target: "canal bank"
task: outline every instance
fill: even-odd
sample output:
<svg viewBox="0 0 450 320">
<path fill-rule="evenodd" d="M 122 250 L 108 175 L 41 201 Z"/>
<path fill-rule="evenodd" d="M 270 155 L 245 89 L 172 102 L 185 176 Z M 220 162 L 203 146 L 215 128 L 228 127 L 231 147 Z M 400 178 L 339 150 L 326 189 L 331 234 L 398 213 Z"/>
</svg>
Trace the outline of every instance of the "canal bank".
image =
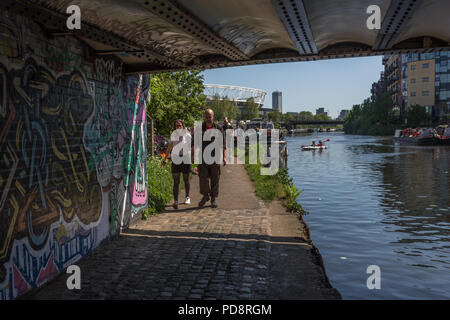
<svg viewBox="0 0 450 320">
<path fill-rule="evenodd" d="M 28 298 L 35 299 L 340 299 L 340 293 L 331 287 L 325 272 L 320 254 L 310 239 L 308 226 L 295 214 L 288 213 L 278 200 L 268 205 L 256 197 L 252 183 L 242 165 L 225 165 L 222 170 L 217 210 L 208 205 L 201 209 L 197 205 L 200 199 L 198 177 L 194 175 L 191 185 L 191 205 L 180 205 L 178 211 L 168 207 L 165 211 L 144 221 L 140 221 L 125 232 L 116 240 L 110 241 L 78 263 L 82 273 L 82 289 L 71 291 L 66 288 L 67 275 L 62 275 Z"/>
</svg>

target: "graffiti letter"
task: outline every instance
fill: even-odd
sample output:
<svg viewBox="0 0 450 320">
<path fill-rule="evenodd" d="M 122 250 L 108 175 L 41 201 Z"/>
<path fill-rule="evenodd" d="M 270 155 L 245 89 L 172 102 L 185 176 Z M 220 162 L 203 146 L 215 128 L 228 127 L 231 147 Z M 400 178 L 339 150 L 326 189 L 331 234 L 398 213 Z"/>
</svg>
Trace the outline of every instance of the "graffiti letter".
<svg viewBox="0 0 450 320">
<path fill-rule="evenodd" d="M 78 5 L 71 5 L 67 8 L 66 13 L 71 14 L 67 19 L 66 24 L 67 28 L 70 30 L 77 29 L 81 29 L 81 11 Z"/>
<path fill-rule="evenodd" d="M 377 5 L 372 5 L 367 8 L 366 13 L 368 14 L 372 14 L 367 20 L 366 25 L 369 30 L 378 29 L 378 31 L 381 27 L 381 16 L 380 11 L 381 13 L 380 7 Z"/>
<path fill-rule="evenodd" d="M 381 289 L 381 274 L 380 267 L 376 265 L 369 265 L 366 271 L 367 274 L 371 274 L 368 278 L 366 283 L 367 287 L 369 290 L 376 289 Z"/>
<path fill-rule="evenodd" d="M 70 290 L 77 289 L 77 290 L 81 289 L 81 271 L 78 265 L 72 265 L 67 268 L 66 274 L 71 274 L 73 275 L 69 276 L 66 282 L 67 288 Z"/>
</svg>

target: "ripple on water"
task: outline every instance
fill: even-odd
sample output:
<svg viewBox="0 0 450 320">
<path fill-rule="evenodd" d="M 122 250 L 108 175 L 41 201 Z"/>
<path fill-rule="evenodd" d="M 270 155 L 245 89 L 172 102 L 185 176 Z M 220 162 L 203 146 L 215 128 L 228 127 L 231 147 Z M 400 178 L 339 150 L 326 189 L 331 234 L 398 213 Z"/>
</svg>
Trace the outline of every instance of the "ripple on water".
<svg viewBox="0 0 450 320">
<path fill-rule="evenodd" d="M 327 274 L 331 282 L 341 293 L 345 299 L 447 299 L 450 295 L 450 279 L 449 275 L 450 261 L 450 220 L 447 213 L 450 195 L 448 174 L 450 161 L 450 149 L 438 147 L 422 148 L 411 146 L 394 145 L 390 139 L 326 133 L 312 136 L 288 138 L 289 157 L 288 162 L 289 172 L 297 187 L 304 190 L 298 200 L 310 214 L 304 217 L 311 230 L 311 237 L 323 256 Z M 380 265 L 383 277 L 383 289 L 378 292 L 367 290 L 366 283 L 367 278 L 366 267 L 373 264 Z M 320 153 L 303 152 L 291 146 L 311 143 L 310 141 L 331 137 L 330 148 Z"/>
</svg>

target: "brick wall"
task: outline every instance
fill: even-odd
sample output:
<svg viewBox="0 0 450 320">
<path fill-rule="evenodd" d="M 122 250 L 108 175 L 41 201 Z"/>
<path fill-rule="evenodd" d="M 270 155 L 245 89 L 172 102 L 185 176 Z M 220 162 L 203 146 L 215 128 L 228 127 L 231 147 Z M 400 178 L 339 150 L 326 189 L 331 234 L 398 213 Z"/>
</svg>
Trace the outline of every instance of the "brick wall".
<svg viewBox="0 0 450 320">
<path fill-rule="evenodd" d="M 133 220 L 139 218 L 138 212 L 147 204 L 146 173 L 146 143 L 145 102 L 148 90 L 148 76 L 143 77 L 141 100 L 135 111 L 135 104 L 138 76 L 124 77 L 122 61 L 103 56 L 97 56 L 89 46 L 72 36 L 48 38 L 36 23 L 5 11 L 0 11 L 0 299 L 12 299 L 40 286 L 89 253 L 104 240 L 117 234 Z M 130 141 L 133 124 L 135 128 L 134 141 Z M 128 177 L 128 166 L 132 170 Z"/>
</svg>

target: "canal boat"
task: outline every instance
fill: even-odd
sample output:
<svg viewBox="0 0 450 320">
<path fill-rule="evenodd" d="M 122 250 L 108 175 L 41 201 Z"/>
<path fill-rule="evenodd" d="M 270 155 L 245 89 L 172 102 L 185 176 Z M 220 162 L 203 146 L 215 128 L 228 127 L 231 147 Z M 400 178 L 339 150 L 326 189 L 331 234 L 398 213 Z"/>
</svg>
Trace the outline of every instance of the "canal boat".
<svg viewBox="0 0 450 320">
<path fill-rule="evenodd" d="M 428 145 L 436 145 L 440 142 L 438 138 L 434 129 L 430 128 L 417 129 L 417 130 L 409 128 L 401 131 L 397 130 L 395 134 L 395 140 L 404 143 L 414 144 L 423 146 Z"/>
<path fill-rule="evenodd" d="M 436 135 L 435 135 L 441 145 L 450 145 L 450 129 L 447 124 L 446 126 L 440 126 L 437 128 L 436 129 Z"/>
</svg>

